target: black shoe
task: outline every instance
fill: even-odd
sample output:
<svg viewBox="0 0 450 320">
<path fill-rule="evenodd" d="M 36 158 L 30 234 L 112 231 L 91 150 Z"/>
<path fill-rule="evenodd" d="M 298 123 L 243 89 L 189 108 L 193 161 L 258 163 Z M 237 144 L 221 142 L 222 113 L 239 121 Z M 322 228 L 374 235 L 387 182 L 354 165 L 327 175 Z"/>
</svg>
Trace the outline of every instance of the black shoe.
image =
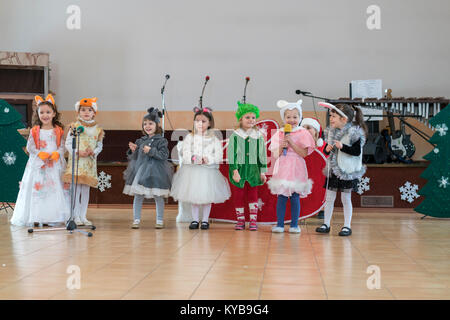
<svg viewBox="0 0 450 320">
<path fill-rule="evenodd" d="M 189 229 L 198 229 L 199 227 L 199 222 L 195 221 L 192 221 L 189 227 Z"/>
<path fill-rule="evenodd" d="M 206 230 L 209 229 L 209 223 L 207 222 L 202 222 L 201 224 L 201 228 L 202 230 Z"/>
<path fill-rule="evenodd" d="M 339 236 L 350 236 L 352 234 L 352 230 L 351 229 L 347 227 L 343 227 L 339 233 Z"/>
<path fill-rule="evenodd" d="M 316 228 L 316 232 L 321 233 L 329 233 L 330 231 L 330 226 L 329 228 L 326 224 L 322 224 L 320 227 Z"/>
</svg>

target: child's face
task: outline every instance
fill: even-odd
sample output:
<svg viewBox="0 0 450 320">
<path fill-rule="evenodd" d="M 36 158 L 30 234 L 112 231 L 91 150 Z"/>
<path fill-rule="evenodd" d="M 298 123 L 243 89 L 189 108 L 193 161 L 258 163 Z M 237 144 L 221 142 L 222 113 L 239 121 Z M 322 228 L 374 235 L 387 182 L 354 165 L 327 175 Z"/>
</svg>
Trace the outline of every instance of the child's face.
<svg viewBox="0 0 450 320">
<path fill-rule="evenodd" d="M 254 127 L 256 123 L 256 115 L 253 113 L 246 113 L 248 114 L 244 114 L 240 121 L 241 125 L 241 126 L 245 131 Z"/>
<path fill-rule="evenodd" d="M 309 125 L 303 125 L 302 127 L 306 129 L 312 136 L 316 141 L 318 137 L 318 134 L 315 128 Z"/>
<path fill-rule="evenodd" d="M 88 121 L 92 120 L 95 116 L 95 112 L 93 108 L 91 107 L 81 106 L 79 109 L 79 114 L 82 120 Z"/>
<path fill-rule="evenodd" d="M 347 120 L 346 118 L 341 116 L 337 113 L 333 112 L 330 112 L 329 120 L 330 122 L 330 126 L 333 128 L 340 128 L 344 127 L 347 122 Z"/>
<path fill-rule="evenodd" d="M 298 126 L 300 122 L 300 120 L 299 111 L 296 109 L 292 109 L 294 110 L 286 110 L 284 114 L 284 120 L 285 124 L 289 124 L 294 128 Z"/>
<path fill-rule="evenodd" d="M 52 108 L 49 106 L 44 104 L 40 106 L 39 105 L 38 115 L 39 113 L 39 118 L 43 125 L 45 126 L 52 125 L 53 118 L 57 115 L 56 114 Z"/>
<path fill-rule="evenodd" d="M 154 122 L 146 119 L 145 121 L 144 119 L 143 126 L 144 132 L 148 135 L 152 135 L 156 132 L 157 126 L 158 125 Z"/>
<path fill-rule="evenodd" d="M 196 132 L 200 133 L 204 133 L 208 128 L 210 124 L 210 122 L 208 118 L 205 115 L 201 114 L 199 115 L 197 115 L 194 120 L 194 126 L 196 130 Z"/>
</svg>

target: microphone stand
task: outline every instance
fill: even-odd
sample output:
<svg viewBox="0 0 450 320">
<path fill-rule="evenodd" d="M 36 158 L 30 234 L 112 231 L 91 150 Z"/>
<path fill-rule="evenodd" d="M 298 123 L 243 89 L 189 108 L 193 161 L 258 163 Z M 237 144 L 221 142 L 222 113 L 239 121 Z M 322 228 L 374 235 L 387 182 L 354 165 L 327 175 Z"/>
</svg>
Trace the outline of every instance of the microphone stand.
<svg viewBox="0 0 450 320">
<path fill-rule="evenodd" d="M 164 77 L 166 78 L 164 83 L 161 89 L 162 103 L 162 128 L 163 134 L 162 134 L 164 137 L 165 129 L 165 109 L 166 111 L 165 102 L 165 97 L 164 93 L 165 91 L 165 87 L 167 82 L 170 77 L 171 76 L 167 75 Z"/>
<path fill-rule="evenodd" d="M 246 78 L 246 83 L 244 89 L 243 102 L 245 105 L 246 101 L 246 91 L 248 83 L 250 79 L 248 78 Z"/>
<path fill-rule="evenodd" d="M 199 99 L 199 106 L 201 110 L 203 107 L 202 103 L 203 101 L 203 96 L 206 85 L 209 80 L 209 77 L 206 77 L 205 80 L 205 82 L 203 86 L 201 95 Z"/>
<path fill-rule="evenodd" d="M 70 215 L 69 219 L 66 223 L 66 227 L 55 228 L 37 229 L 32 228 L 28 229 L 28 233 L 39 232 L 51 231 L 68 230 L 71 234 L 75 231 L 87 235 L 88 237 L 92 237 L 93 233 L 80 230 L 76 230 L 77 226 L 74 220 L 74 209 L 75 201 L 74 203 L 75 194 L 74 196 L 75 186 L 75 171 L 74 173 L 75 167 L 75 157 L 77 153 L 77 140 L 76 140 L 80 133 L 76 130 L 78 129 L 74 127 L 71 132 L 72 136 L 72 173 L 71 178 L 70 201 Z M 94 231 L 97 228 L 94 226 L 86 226 Z M 79 143 L 78 145 L 78 152 L 79 150 Z"/>
</svg>

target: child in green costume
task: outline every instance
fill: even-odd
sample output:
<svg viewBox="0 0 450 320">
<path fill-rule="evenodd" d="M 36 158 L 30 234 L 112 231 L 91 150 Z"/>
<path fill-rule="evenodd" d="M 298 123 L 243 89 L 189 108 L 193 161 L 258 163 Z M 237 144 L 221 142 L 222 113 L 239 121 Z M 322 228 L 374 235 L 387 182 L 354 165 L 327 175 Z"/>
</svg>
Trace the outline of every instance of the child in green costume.
<svg viewBox="0 0 450 320">
<path fill-rule="evenodd" d="M 246 204 L 246 195 L 249 207 L 250 217 L 249 231 L 257 231 L 258 196 L 257 187 L 264 184 L 267 180 L 265 173 L 267 170 L 267 159 L 264 135 L 260 132 L 256 126 L 256 120 L 259 116 L 259 108 L 250 104 L 243 104 L 238 101 L 238 109 L 236 113 L 236 117 L 239 123 L 239 129 L 235 130 L 230 137 L 227 153 L 229 164 L 229 177 L 232 187 L 232 192 L 236 210 L 237 219 L 236 230 L 241 230 L 245 229 L 245 223 L 244 208 Z"/>
</svg>

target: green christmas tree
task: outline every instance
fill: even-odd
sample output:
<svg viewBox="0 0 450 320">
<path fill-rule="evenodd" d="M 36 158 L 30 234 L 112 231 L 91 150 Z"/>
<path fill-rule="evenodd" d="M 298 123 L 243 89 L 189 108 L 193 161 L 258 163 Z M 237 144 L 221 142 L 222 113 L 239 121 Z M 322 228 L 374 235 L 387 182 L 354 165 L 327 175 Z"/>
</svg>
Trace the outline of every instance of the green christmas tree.
<svg viewBox="0 0 450 320">
<path fill-rule="evenodd" d="M 26 145 L 26 141 L 17 130 L 25 127 L 24 126 L 21 121 L 22 116 L 10 105 L 5 101 L 0 99 L 0 175 L 1 179 L 0 188 L 0 202 L 15 202 L 19 191 L 19 182 L 22 178 L 28 158 L 28 157 L 22 148 Z"/>
<path fill-rule="evenodd" d="M 430 120 L 430 124 L 435 128 L 435 132 L 429 141 L 437 146 L 423 158 L 430 161 L 429 165 L 425 171 L 420 176 L 428 181 L 426 184 L 418 193 L 426 198 L 414 209 L 418 212 L 428 216 L 443 218 L 450 218 L 450 134 L 449 130 L 450 124 L 450 104 L 443 109 L 434 117 Z"/>
</svg>

